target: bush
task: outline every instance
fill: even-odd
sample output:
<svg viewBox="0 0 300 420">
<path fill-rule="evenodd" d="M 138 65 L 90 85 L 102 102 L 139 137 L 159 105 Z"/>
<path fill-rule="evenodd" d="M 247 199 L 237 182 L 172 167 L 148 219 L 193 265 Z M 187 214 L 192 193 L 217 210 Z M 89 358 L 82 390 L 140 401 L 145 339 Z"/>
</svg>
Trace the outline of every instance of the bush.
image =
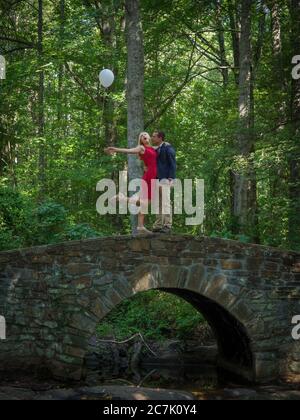
<svg viewBox="0 0 300 420">
<path fill-rule="evenodd" d="M 14 236 L 12 231 L 4 227 L 3 223 L 0 223 L 0 251 L 19 248 L 22 244 L 22 239 L 17 236 Z"/>
<path fill-rule="evenodd" d="M 26 245 L 34 227 L 34 222 L 32 216 L 32 205 L 29 199 L 17 191 L 8 187 L 0 186 L 0 250 L 7 250 L 21 247 Z"/>
<path fill-rule="evenodd" d="M 66 240 L 79 240 L 84 239 L 93 238 L 101 236 L 101 234 L 100 233 L 96 231 L 87 224 L 78 224 L 68 228 L 66 233 L 65 236 Z"/>
<path fill-rule="evenodd" d="M 81 224 L 71 224 L 67 210 L 60 204 L 50 201 L 43 203 L 36 208 L 30 198 L 26 197 L 19 192 L 8 187 L 0 187 L 0 251 L 18 248 L 58 243 L 64 241 L 85 239 L 100 236 L 101 234 L 85 223 Z"/>
<path fill-rule="evenodd" d="M 79 240 L 84 239 L 99 237 L 101 234 L 93 229 L 88 223 L 76 224 L 71 224 L 68 218 L 68 214 L 66 210 L 62 205 L 52 202 L 46 202 L 39 207 L 36 212 L 39 227 L 38 242 L 41 244 L 62 242 L 63 241 Z"/>
</svg>

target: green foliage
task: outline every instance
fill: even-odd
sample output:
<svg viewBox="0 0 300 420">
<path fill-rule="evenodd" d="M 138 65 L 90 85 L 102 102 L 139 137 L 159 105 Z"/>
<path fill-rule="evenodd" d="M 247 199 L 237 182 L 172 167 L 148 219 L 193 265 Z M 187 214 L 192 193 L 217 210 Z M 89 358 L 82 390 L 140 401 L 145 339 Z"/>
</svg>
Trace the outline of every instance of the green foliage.
<svg viewBox="0 0 300 420">
<path fill-rule="evenodd" d="M 139 332 L 146 338 L 151 339 L 161 340 L 165 338 L 177 338 L 184 339 L 193 334 L 199 323 L 204 322 L 202 315 L 188 303 L 178 297 L 158 291 L 148 291 L 150 292 L 140 293 L 135 297 L 123 302 L 106 317 L 98 327 L 97 333 L 101 337 L 114 336 L 118 339 L 122 339 L 127 338 Z"/>
<path fill-rule="evenodd" d="M 235 234 L 231 232 L 227 231 L 223 231 L 221 232 L 212 232 L 210 236 L 210 237 L 217 238 L 221 238 L 225 239 L 238 241 L 244 243 L 251 243 L 251 237 L 244 235 Z"/>
<path fill-rule="evenodd" d="M 71 240 L 79 240 L 101 236 L 102 235 L 87 223 L 79 224 L 73 223 L 69 213 L 62 205 L 51 201 L 46 202 L 36 207 L 30 199 L 16 190 L 6 187 L 0 187 L 0 250 L 5 250 L 36 245 L 51 244 Z"/>
<path fill-rule="evenodd" d="M 4 250 L 18 248 L 26 244 L 30 239 L 34 226 L 34 222 L 31 217 L 32 206 L 29 200 L 22 194 L 8 187 L 0 186 L 0 250 Z"/>
<path fill-rule="evenodd" d="M 61 2 L 65 9 L 63 23 L 56 2 L 44 2 L 44 27 L 42 68 L 34 48 L 24 49 L 19 45 L 4 40 L 0 47 L 0 52 L 13 51 L 7 55 L 7 78 L 0 83 L 0 179 L 2 183 L 16 187 L 35 203 L 39 198 L 39 150 L 43 143 L 47 163 L 45 167 L 45 199 L 38 213 L 39 228 L 11 229 L 7 220 L 2 221 L 2 247 L 17 246 L 91 236 L 99 233 L 106 235 L 128 233 L 130 229 L 127 217 L 100 217 L 95 210 L 97 195 L 94 187 L 101 178 L 117 178 L 118 171 L 124 170 L 126 159 L 119 156 L 113 159 L 104 155 L 103 150 L 107 143 L 107 122 L 116 128 L 116 146 L 126 146 L 126 44 L 124 34 L 124 1 L 104 0 L 101 11 L 91 2 L 65 0 Z M 145 54 L 145 119 L 148 131 L 159 128 L 166 131 L 168 139 L 177 149 L 179 178 L 203 178 L 205 182 L 205 220 L 203 226 L 193 227 L 185 226 L 185 216 L 175 216 L 174 226 L 175 232 L 214 235 L 246 242 L 252 241 L 257 230 L 262 244 L 283 247 L 290 247 L 291 211 L 289 158 L 298 153 L 297 144 L 288 123 L 291 85 L 291 41 L 289 8 L 283 4 L 280 13 L 282 40 L 282 74 L 278 77 L 278 65 L 274 62 L 270 12 L 265 15 L 264 47 L 255 73 L 255 151 L 252 155 L 257 179 L 258 225 L 238 236 L 234 235 L 236 225 L 231 214 L 232 196 L 229 171 L 246 168 L 246 163 L 237 152 L 238 90 L 233 70 L 228 70 L 228 84 L 224 86 L 219 65 L 219 40 L 216 2 L 189 0 L 142 0 L 141 7 L 144 24 Z M 12 38 L 19 29 L 19 39 L 36 39 L 37 11 L 27 2 L 16 2 L 3 8 L 3 28 L 8 31 L 7 36 Z M 232 34 L 228 12 L 232 2 L 224 0 L 221 12 L 226 56 L 230 68 L 234 66 Z M 37 86 L 41 68 L 45 76 L 45 100 L 44 107 L 45 127 L 43 140 L 37 137 L 38 105 Z M 117 77 L 112 89 L 105 92 L 99 87 L 98 74 L 103 67 L 113 67 Z M 258 43 L 261 14 L 257 8 L 253 8 L 253 44 Z M 114 32 L 107 38 L 98 27 L 106 20 L 113 19 Z M 114 109 L 104 112 L 104 97 L 112 100 Z M 66 212 L 47 206 L 49 200 L 62 206 Z M 192 71 L 188 72 L 189 62 L 194 63 Z M 16 214 L 14 225 L 21 225 Z M 21 22 L 17 28 L 13 27 L 15 21 Z M 197 49 L 193 43 L 193 39 L 197 39 Z"/>
<path fill-rule="evenodd" d="M 63 231 L 66 225 L 67 221 L 67 216 L 65 208 L 61 205 L 51 202 L 46 202 L 37 208 L 36 212 L 36 216 L 38 224 L 39 224 L 39 228 L 43 235 L 48 235 L 49 239 L 53 237 Z"/>
<path fill-rule="evenodd" d="M 89 238 L 105 235 L 130 233 L 129 217 L 100 217 L 96 211 L 96 183 L 103 178 L 116 179 L 119 171 L 126 167 L 126 159 L 119 156 L 111 158 L 103 154 L 107 133 L 114 125 L 117 146 L 126 146 L 126 98 L 125 89 L 127 53 L 124 32 L 124 2 L 120 0 L 103 0 L 99 9 L 94 1 L 62 0 L 59 6 L 66 6 L 63 20 L 57 2 L 44 2 L 43 56 L 39 62 L 35 48 L 25 48 L 26 41 L 37 43 L 37 9 L 28 2 L 0 2 L 1 31 L 7 39 L 17 38 L 25 41 L 20 44 L 0 39 L 0 53 L 7 58 L 7 79 L 0 81 L 0 250 Z M 253 7 L 253 46 L 259 39 L 259 28 L 265 26 L 264 43 L 260 60 L 255 70 L 254 109 L 256 149 L 251 155 L 257 183 L 258 226 L 252 226 L 252 232 L 235 235 L 235 221 L 231 213 L 232 199 L 230 171 L 244 169 L 248 162 L 237 153 L 238 89 L 234 75 L 233 47 L 229 11 L 234 2 L 222 0 L 221 22 L 224 27 L 224 45 L 229 68 L 228 84 L 224 85 L 220 68 L 217 2 L 204 0 L 142 0 L 141 4 L 145 38 L 145 119 L 148 131 L 162 128 L 177 151 L 179 179 L 203 178 L 205 182 L 205 220 L 203 226 L 189 227 L 185 225 L 185 216 L 174 216 L 174 230 L 179 233 L 204 234 L 208 236 L 250 242 L 258 230 L 261 244 L 291 248 L 290 233 L 299 229 L 296 222 L 291 225 L 290 163 L 291 156 L 299 156 L 299 139 L 291 131 L 290 116 L 292 37 L 288 3 L 283 2 L 280 12 L 282 47 L 281 66 L 276 62 L 273 51 L 271 14 L 267 12 L 265 25 L 261 25 L 261 14 Z M 121 339 L 139 331 L 146 337 L 159 339 L 164 336 L 183 337 L 203 321 L 201 316 L 182 300 L 159 292 L 148 292 L 126 302 L 108 316 L 98 329 L 101 336 L 112 334 Z M 38 137 L 39 101 L 38 95 L 39 75 L 42 70 L 45 76 L 44 97 L 44 114 L 45 124 L 43 138 Z M 113 88 L 105 92 L 99 85 L 98 74 L 103 67 L 113 67 L 117 76 Z M 39 172 L 41 147 L 46 157 L 44 199 L 40 201 Z M 98 29 L 105 20 L 113 23 L 113 32 Z M 108 98 L 112 101 L 114 110 L 104 110 Z"/>
<path fill-rule="evenodd" d="M 101 236 L 101 235 L 87 224 L 78 224 L 70 227 L 67 231 L 65 235 L 65 238 L 69 240 L 79 240 L 84 239 L 93 238 Z"/>
<path fill-rule="evenodd" d="M 0 223 L 0 251 L 6 250 L 19 248 L 22 244 L 22 239 L 17 236 L 14 235 L 12 231 L 6 228 L 2 220 Z"/>
</svg>

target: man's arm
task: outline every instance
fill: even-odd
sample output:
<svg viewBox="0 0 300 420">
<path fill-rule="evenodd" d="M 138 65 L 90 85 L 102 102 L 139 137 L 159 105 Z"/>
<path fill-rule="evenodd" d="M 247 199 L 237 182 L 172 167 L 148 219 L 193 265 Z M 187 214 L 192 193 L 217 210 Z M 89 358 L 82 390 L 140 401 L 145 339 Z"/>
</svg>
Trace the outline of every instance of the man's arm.
<svg viewBox="0 0 300 420">
<path fill-rule="evenodd" d="M 176 153 L 173 147 L 172 146 L 168 146 L 166 152 L 167 159 L 168 165 L 168 179 L 176 179 L 176 171 L 177 167 L 176 160 Z"/>
</svg>

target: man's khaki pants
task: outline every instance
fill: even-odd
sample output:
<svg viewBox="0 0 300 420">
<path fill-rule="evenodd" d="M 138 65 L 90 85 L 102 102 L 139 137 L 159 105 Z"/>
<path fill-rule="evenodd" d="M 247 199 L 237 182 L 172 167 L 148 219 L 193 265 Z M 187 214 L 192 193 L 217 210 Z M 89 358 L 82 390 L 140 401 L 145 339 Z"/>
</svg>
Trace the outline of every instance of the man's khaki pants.
<svg viewBox="0 0 300 420">
<path fill-rule="evenodd" d="M 159 213 L 156 218 L 156 221 L 153 226 L 153 229 L 161 229 L 165 227 L 172 229 L 173 220 L 171 200 L 171 190 L 173 186 L 169 180 L 160 181 L 159 194 Z M 165 195 L 165 199 L 163 201 L 163 194 Z"/>
</svg>

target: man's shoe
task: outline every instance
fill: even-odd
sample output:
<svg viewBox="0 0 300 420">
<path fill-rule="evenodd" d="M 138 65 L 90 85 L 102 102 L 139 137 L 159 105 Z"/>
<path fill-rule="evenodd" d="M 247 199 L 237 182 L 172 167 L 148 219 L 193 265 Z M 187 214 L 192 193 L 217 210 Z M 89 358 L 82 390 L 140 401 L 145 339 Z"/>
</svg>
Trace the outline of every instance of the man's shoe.
<svg viewBox="0 0 300 420">
<path fill-rule="evenodd" d="M 162 233 L 162 228 L 160 228 L 156 227 L 158 228 L 153 228 L 152 232 L 153 230 L 153 233 Z"/>
</svg>

